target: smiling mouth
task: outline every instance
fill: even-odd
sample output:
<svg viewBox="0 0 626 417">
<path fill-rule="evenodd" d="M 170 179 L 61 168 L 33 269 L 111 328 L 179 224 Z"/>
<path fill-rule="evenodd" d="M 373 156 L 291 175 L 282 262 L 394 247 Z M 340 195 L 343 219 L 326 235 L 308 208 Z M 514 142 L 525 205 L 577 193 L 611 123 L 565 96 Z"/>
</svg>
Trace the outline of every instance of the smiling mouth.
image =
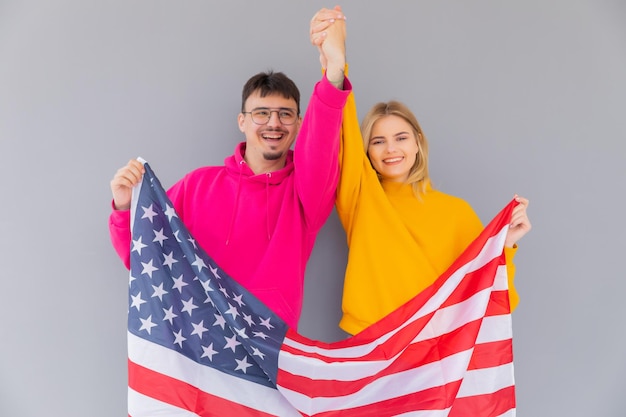
<svg viewBox="0 0 626 417">
<path fill-rule="evenodd" d="M 393 158 L 388 158 L 383 160 L 384 163 L 391 164 L 395 163 L 400 162 L 405 158 L 401 157 L 395 157 Z"/>
<path fill-rule="evenodd" d="M 266 132 L 268 133 L 263 133 L 261 136 L 264 140 L 273 142 L 277 141 L 280 141 L 285 135 L 284 133 L 280 132 Z"/>
</svg>

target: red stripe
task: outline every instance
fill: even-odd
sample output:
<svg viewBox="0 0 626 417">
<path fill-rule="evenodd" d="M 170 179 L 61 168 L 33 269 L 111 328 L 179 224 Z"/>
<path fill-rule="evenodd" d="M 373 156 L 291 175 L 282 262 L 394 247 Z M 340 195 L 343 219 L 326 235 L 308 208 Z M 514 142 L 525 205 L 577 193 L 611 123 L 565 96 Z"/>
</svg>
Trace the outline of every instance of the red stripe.
<svg viewBox="0 0 626 417">
<path fill-rule="evenodd" d="M 458 398 L 455 402 L 448 417 L 465 417 L 469 416 L 492 417 L 497 417 L 516 407 L 515 392 L 515 387 L 511 386 L 502 389 L 494 393 L 461 398 Z"/>
<path fill-rule="evenodd" d="M 240 416 L 245 417 L 276 417 L 271 415 L 205 392 L 190 384 L 146 368 L 133 362 L 129 358 L 128 363 L 128 387 L 144 395 L 169 404 L 192 412 L 202 417 Z"/>
<path fill-rule="evenodd" d="M 363 406 L 347 408 L 314 414 L 313 417 L 390 417 L 413 411 L 428 410 L 442 410 L 450 407 L 453 403 L 460 386 L 460 381 L 456 381 L 445 385 L 431 388 L 423 391 L 401 396 L 391 399 L 373 403 Z"/>
<path fill-rule="evenodd" d="M 449 298 L 442 303 L 441 308 L 448 307 L 465 301 L 475 295 L 479 292 L 489 288 L 493 287 L 494 282 L 498 266 L 504 262 L 504 257 L 502 255 L 492 259 L 480 268 L 474 271 L 468 272 L 459 283 L 452 293 Z"/>
<path fill-rule="evenodd" d="M 495 367 L 514 362 L 513 361 L 512 339 L 507 339 L 507 340 L 478 344 L 475 347 L 468 369 L 470 370 Z"/>
<path fill-rule="evenodd" d="M 393 351 L 400 349 L 404 351 L 393 362 L 379 372 L 357 380 L 347 381 L 314 379 L 290 373 L 279 368 L 276 384 L 287 389 L 306 393 L 309 397 L 335 397 L 349 395 L 357 392 L 372 382 L 382 377 L 394 374 L 439 361 L 459 352 L 471 349 L 475 343 L 481 320 L 476 320 L 450 333 L 437 338 L 422 341 L 409 345 L 404 341 L 400 341 L 397 346 L 393 346 Z M 360 358 L 364 362 L 368 362 L 370 357 Z M 391 386 L 393 382 L 389 382 L 386 386 Z M 377 353 L 376 357 L 383 356 Z"/>
<path fill-rule="evenodd" d="M 510 301 L 509 294 L 508 290 L 501 290 L 499 291 L 493 291 L 491 294 L 491 298 L 485 316 L 490 316 L 505 315 L 510 314 Z"/>
</svg>

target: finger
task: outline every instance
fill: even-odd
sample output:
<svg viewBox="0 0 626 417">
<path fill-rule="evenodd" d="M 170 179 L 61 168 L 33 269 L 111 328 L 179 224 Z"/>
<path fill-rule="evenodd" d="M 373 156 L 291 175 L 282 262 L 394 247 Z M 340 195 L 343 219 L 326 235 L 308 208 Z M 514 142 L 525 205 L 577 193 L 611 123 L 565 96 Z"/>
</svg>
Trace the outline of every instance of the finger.
<svg viewBox="0 0 626 417">
<path fill-rule="evenodd" d="M 327 36 L 327 32 L 319 32 L 321 33 L 312 34 L 311 37 L 311 43 L 314 45 L 318 46 L 318 47 L 322 45 Z"/>
</svg>

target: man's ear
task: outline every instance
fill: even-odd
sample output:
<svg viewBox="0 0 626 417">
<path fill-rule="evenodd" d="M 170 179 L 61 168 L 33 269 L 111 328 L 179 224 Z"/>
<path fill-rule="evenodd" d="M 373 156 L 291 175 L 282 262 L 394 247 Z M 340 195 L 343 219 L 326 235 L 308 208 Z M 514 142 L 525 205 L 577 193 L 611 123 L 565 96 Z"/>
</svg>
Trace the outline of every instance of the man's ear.
<svg viewBox="0 0 626 417">
<path fill-rule="evenodd" d="M 240 112 L 237 118 L 238 125 L 241 132 L 244 132 L 245 128 L 244 130 L 245 115 L 241 113 Z"/>
</svg>

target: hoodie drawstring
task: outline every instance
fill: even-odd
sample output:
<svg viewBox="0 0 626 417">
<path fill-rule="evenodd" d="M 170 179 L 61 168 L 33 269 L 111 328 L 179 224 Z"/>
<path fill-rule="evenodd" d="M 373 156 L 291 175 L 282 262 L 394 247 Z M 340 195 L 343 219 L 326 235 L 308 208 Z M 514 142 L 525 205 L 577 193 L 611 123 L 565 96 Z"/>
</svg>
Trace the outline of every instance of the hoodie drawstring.
<svg viewBox="0 0 626 417">
<path fill-rule="evenodd" d="M 245 162 L 243 160 L 239 162 L 239 173 L 237 186 L 237 190 L 235 202 L 231 217 L 226 240 L 225 244 L 229 246 L 229 243 L 233 227 L 234 227 L 235 218 L 238 210 L 239 200 L 241 188 L 241 183 L 243 174 L 242 171 L 242 166 Z"/>
<path fill-rule="evenodd" d="M 238 209 L 240 197 L 242 177 L 243 177 L 242 166 L 245 162 L 243 160 L 239 162 L 239 174 L 238 178 L 236 198 L 229 225 L 226 239 L 225 244 L 229 246 L 230 239 L 234 225 L 236 216 Z M 270 181 L 272 174 L 270 172 L 265 174 L 266 206 L 266 229 L 267 237 L 268 241 L 271 240 L 271 236 L 269 218 L 270 211 L 269 206 L 269 191 Z"/>
<path fill-rule="evenodd" d="M 270 214 L 269 205 L 269 183 L 271 176 L 271 172 L 267 172 L 269 173 L 266 173 L 266 227 L 268 242 L 271 238 L 269 220 L 269 212 Z"/>
</svg>

